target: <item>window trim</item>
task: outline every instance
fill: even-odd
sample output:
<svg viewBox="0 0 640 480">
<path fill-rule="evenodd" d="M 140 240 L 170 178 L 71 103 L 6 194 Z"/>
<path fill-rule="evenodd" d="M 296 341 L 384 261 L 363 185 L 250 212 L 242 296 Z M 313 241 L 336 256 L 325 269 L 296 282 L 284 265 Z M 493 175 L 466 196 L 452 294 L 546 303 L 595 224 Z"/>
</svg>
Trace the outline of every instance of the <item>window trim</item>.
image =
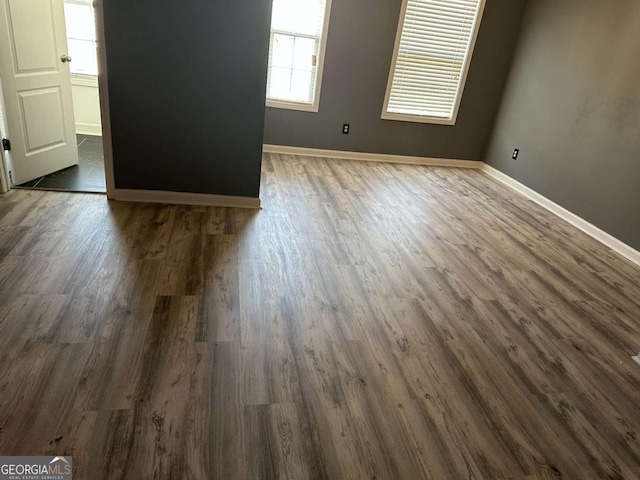
<svg viewBox="0 0 640 480">
<path fill-rule="evenodd" d="M 95 86 L 97 86 L 97 74 L 74 71 L 75 62 L 70 64 L 70 71 L 72 79 L 72 84 L 86 86 L 94 86 L 87 83 L 94 82 L 91 78 L 95 80 Z M 63 4 L 65 19 L 65 25 L 68 25 L 66 5 L 76 5 L 90 8 L 95 24 L 97 16 L 97 6 L 93 0 L 63 0 Z M 98 69 L 98 53 L 97 22 L 96 25 L 96 32 L 93 39 L 82 38 L 71 36 L 66 31 L 67 49 L 69 49 L 70 40 L 82 42 L 92 43 L 96 53 L 96 72 Z"/>
<path fill-rule="evenodd" d="M 71 83 L 72 85 L 88 87 L 93 87 L 98 88 L 98 76 L 81 74 L 71 74 Z"/>
<path fill-rule="evenodd" d="M 389 73 L 386 92 L 383 104 L 381 119 L 385 120 L 389 120 L 446 125 L 452 126 L 456 124 L 457 117 L 463 95 L 469 69 L 473 55 L 476 42 L 480 26 L 482 21 L 486 0 L 480 0 L 478 10 L 477 17 L 470 38 L 470 46 L 461 71 L 461 77 L 454 107 L 451 119 L 438 117 L 407 114 L 391 113 L 387 111 L 392 87 L 393 78 L 397 62 L 402 32 L 404 26 L 409 0 L 403 0 L 398 25 L 394 47 L 394 52 Z"/>
<path fill-rule="evenodd" d="M 272 99 L 266 98 L 266 107 L 302 111 L 316 113 L 319 111 L 319 105 L 322 82 L 327 41 L 330 18 L 330 14 L 332 5 L 332 0 L 326 0 L 326 4 L 323 29 L 321 33 L 316 69 L 315 88 L 315 93 L 313 102 L 309 103 L 290 101 L 279 99 Z"/>
</svg>

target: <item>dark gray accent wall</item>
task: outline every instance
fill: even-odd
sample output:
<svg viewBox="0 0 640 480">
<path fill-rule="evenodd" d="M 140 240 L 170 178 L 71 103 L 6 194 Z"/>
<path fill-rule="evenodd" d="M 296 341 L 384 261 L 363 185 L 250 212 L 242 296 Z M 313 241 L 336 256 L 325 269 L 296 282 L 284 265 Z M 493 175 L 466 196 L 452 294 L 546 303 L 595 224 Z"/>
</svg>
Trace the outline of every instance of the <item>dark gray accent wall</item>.
<svg viewBox="0 0 640 480">
<path fill-rule="evenodd" d="M 520 41 L 486 160 L 491 165 L 635 248 L 640 250 L 640 3 L 636 0 L 529 0 Z M 512 150 L 520 147 L 519 160 L 511 160 Z"/>
<path fill-rule="evenodd" d="M 267 107 L 265 127 L 265 143 L 292 146 L 362 152 L 478 160 L 482 158 L 499 103 L 526 0 L 487 0 L 485 10 L 456 125 L 449 126 L 382 120 L 381 116 L 400 12 L 402 0 L 333 0 L 319 109 L 318 114 Z M 351 123 L 350 135 L 341 135 L 342 123 Z"/>
<path fill-rule="evenodd" d="M 264 126 L 264 113 L 271 2 L 262 0 L 188 0 L 109 0 L 104 2 L 104 14 L 115 181 L 116 188 L 176 191 L 258 197 Z"/>
</svg>

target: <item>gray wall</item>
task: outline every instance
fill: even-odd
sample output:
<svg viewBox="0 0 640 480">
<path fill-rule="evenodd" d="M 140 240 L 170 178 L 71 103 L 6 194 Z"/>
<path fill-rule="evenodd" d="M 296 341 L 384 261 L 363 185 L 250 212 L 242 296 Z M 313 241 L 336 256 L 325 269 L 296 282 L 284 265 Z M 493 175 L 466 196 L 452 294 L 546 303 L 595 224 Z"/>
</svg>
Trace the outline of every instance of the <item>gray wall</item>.
<svg viewBox="0 0 640 480">
<path fill-rule="evenodd" d="M 488 163 L 635 248 L 640 250 L 640 2 L 636 0 L 529 0 L 520 40 L 500 112 L 486 157 Z M 510 160 L 514 147 L 522 149 L 517 161 Z"/>
<path fill-rule="evenodd" d="M 380 120 L 402 0 L 333 0 L 320 102 L 319 114 L 272 108 L 267 108 L 265 127 L 265 143 L 327 149 L 461 159 L 481 160 L 499 103 L 525 5 L 525 0 L 488 0 L 480 30 L 456 126 L 444 126 L 386 120 Z M 351 134 L 342 136 L 341 129 L 343 123 L 351 123 Z"/>
<path fill-rule="evenodd" d="M 162 190 L 258 197 L 264 125 L 264 110 L 271 2 L 262 0 L 188 0 L 109 0 L 104 2 L 104 14 L 116 188 Z"/>
</svg>

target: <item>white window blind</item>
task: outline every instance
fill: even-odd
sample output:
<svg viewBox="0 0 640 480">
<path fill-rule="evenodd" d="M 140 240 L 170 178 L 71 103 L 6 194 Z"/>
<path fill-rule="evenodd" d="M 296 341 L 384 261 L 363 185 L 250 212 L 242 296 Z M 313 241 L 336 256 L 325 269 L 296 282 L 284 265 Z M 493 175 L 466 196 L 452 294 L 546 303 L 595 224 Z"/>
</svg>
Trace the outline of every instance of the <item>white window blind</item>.
<svg viewBox="0 0 640 480">
<path fill-rule="evenodd" d="M 65 23 L 66 25 L 68 48 L 68 54 L 72 57 L 72 61 L 69 65 L 71 74 L 97 76 L 98 72 L 97 59 L 96 33 L 95 28 L 95 16 L 93 4 L 93 0 L 64 0 Z"/>
<path fill-rule="evenodd" d="M 398 32 L 383 114 L 383 118 L 403 120 L 453 124 L 455 120 L 484 5 L 484 0 L 405 0 Z"/>
<path fill-rule="evenodd" d="M 329 0 L 274 0 L 272 18 L 267 84 L 267 101 L 283 102 L 290 102 L 310 106 L 316 105 L 319 91 L 319 79 L 324 53 L 324 37 L 326 33 L 326 23 L 328 18 Z"/>
</svg>

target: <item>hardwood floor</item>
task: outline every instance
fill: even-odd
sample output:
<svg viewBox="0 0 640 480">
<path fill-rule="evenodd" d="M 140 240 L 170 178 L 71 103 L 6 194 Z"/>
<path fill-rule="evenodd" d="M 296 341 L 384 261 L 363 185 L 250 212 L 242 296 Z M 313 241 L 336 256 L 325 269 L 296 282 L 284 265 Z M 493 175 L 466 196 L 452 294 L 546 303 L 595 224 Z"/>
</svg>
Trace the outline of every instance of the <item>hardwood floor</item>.
<svg viewBox="0 0 640 480">
<path fill-rule="evenodd" d="M 640 349 L 640 270 L 584 234 L 478 171 L 328 160 L 270 154 L 263 160 L 262 211 L 108 202 L 103 196 L 17 190 L 0 199 L 0 455 L 72 454 L 76 479 L 585 479 L 640 479 L 640 367 L 629 358 Z"/>
</svg>

